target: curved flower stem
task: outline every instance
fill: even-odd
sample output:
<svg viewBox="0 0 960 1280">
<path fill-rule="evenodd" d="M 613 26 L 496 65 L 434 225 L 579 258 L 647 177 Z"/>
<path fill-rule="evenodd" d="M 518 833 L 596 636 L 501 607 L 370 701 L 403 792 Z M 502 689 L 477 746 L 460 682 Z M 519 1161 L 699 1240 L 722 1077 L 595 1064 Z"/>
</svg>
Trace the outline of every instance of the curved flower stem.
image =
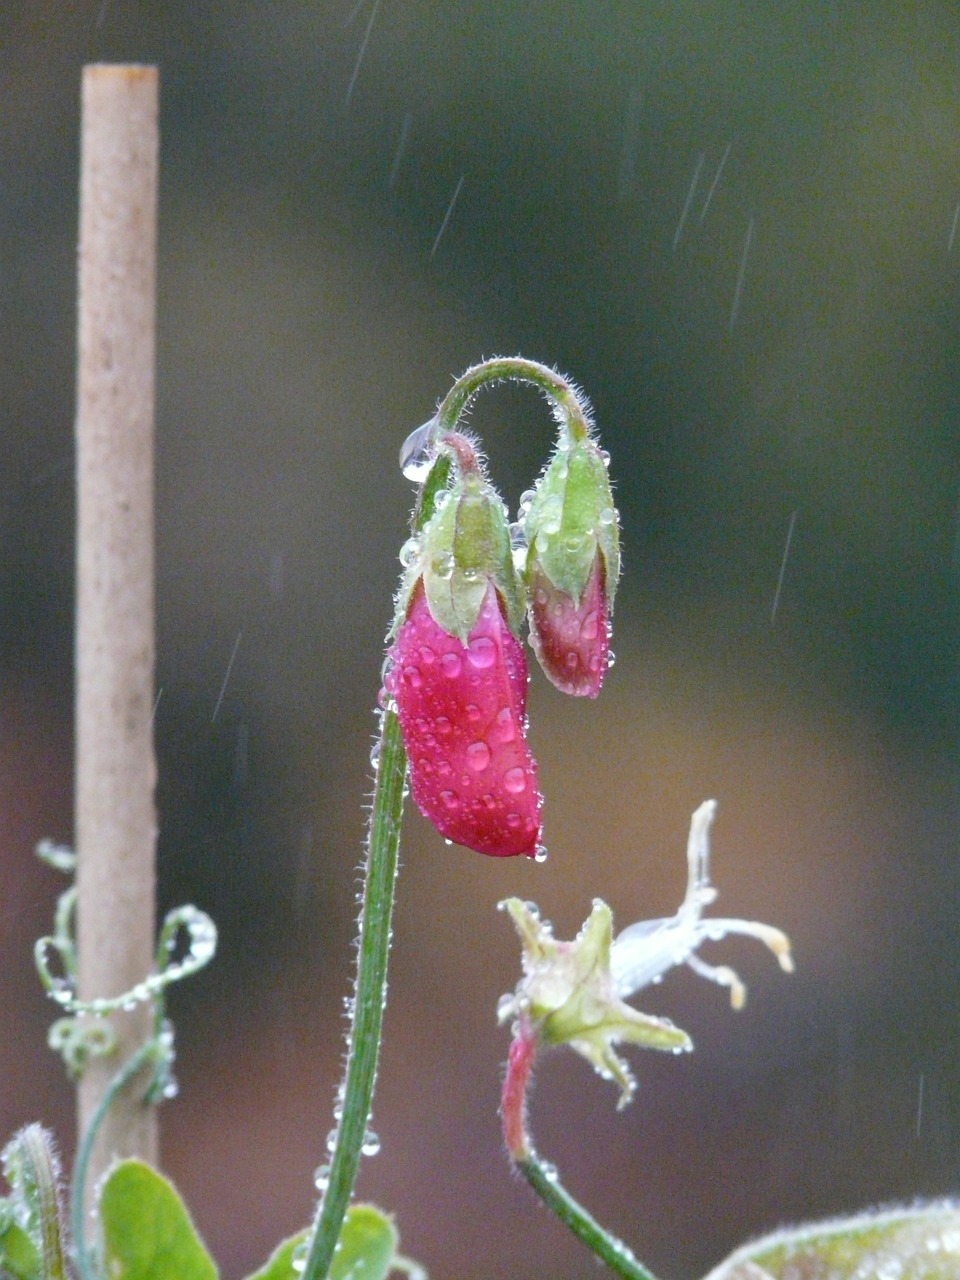
<svg viewBox="0 0 960 1280">
<path fill-rule="evenodd" d="M 551 402 L 556 419 L 573 440 L 581 440 L 589 436 L 590 422 L 588 405 L 575 386 L 561 375 L 543 364 L 519 357 L 497 357 L 471 367 L 455 383 L 439 406 L 435 419 L 435 439 L 445 432 L 454 430 L 470 399 L 485 383 L 508 380 L 525 382 L 537 386 Z"/>
<path fill-rule="evenodd" d="M 355 1182 L 372 1102 L 379 1052 L 403 802 L 405 791 L 406 758 L 396 713 L 389 709 L 383 716 L 380 751 L 373 802 L 360 929 L 360 947 L 349 1051 L 340 1119 L 326 1190 L 321 1200 L 301 1280 L 325 1280 Z"/>
<path fill-rule="evenodd" d="M 544 1204 L 602 1261 L 624 1280 L 655 1280 L 653 1274 L 640 1263 L 625 1244 L 605 1230 L 562 1186 L 556 1168 L 542 1161 L 535 1152 L 529 1129 L 526 1096 L 537 1048 L 536 1031 L 527 1015 L 522 1012 L 516 1023 L 502 1089 L 501 1110 L 504 1138 L 512 1162 Z"/>
</svg>

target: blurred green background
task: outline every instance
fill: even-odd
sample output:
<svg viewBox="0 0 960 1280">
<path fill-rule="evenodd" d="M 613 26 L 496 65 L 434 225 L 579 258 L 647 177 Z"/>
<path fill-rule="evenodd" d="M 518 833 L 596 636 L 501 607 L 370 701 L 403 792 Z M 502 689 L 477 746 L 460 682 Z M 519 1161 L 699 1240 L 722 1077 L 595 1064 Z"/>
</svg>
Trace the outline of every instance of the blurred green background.
<svg viewBox="0 0 960 1280">
<path fill-rule="evenodd" d="M 85 61 L 156 61 L 162 72 L 158 399 L 158 747 L 162 906 L 195 899 L 223 929 L 216 965 L 174 997 L 182 1097 L 163 1111 L 164 1160 L 230 1280 L 308 1218 L 339 1070 L 379 666 L 412 493 L 395 464 L 399 445 L 465 367 L 485 355 L 522 353 L 568 370 L 591 396 L 616 483 L 626 548 L 612 670 L 599 703 L 573 706 L 532 673 L 531 736 L 546 797 L 547 864 L 501 862 L 447 847 L 414 813 L 407 823 L 376 1127 L 383 1150 L 363 1166 L 359 1191 L 397 1214 L 404 1248 L 439 1277 L 594 1277 L 596 1265 L 507 1172 L 496 1110 L 507 1041 L 493 1008 L 520 973 L 517 941 L 494 903 L 508 893 L 534 899 L 569 937 L 601 894 L 623 924 L 676 910 L 689 812 L 708 795 L 719 799 L 714 865 L 722 913 L 769 920 L 792 934 L 799 972 L 790 980 L 748 943 L 713 948 L 749 981 L 748 1009 L 734 1016 L 722 992 L 677 971 L 642 1001 L 691 1032 L 698 1052 L 684 1059 L 633 1056 L 641 1090 L 628 1112 L 573 1054 L 544 1059 L 532 1105 L 538 1144 L 582 1197 L 662 1276 L 693 1280 L 748 1235 L 790 1220 L 956 1191 L 960 1173 L 960 770 L 960 533 L 960 16 L 954 3 L 494 3 L 406 0 L 205 4 L 30 0 L 0 12 L 0 971 L 0 1133 L 42 1117 L 72 1146 L 71 1092 L 42 1040 L 51 1016 L 32 971 L 30 940 L 47 929 L 58 883 L 31 858 L 38 836 L 70 839 L 74 313 L 79 79 Z M 507 388 L 481 396 L 472 419 L 512 507 L 546 460 L 551 420 L 533 392 Z"/>
</svg>

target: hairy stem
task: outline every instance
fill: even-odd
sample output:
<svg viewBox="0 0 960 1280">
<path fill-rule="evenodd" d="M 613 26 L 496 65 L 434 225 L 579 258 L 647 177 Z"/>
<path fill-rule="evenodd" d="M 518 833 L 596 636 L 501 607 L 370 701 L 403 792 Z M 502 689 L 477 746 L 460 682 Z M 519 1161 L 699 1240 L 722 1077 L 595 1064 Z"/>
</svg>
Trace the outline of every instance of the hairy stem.
<svg viewBox="0 0 960 1280">
<path fill-rule="evenodd" d="M 386 986 L 387 969 L 407 760 L 395 711 L 387 710 L 383 715 L 380 749 L 371 820 L 360 929 L 360 947 L 348 1060 L 340 1119 L 326 1189 L 321 1200 L 301 1280 L 325 1280 L 357 1175 L 359 1161 L 369 1119 L 377 1069 Z"/>
<path fill-rule="evenodd" d="M 473 395 L 486 383 L 509 380 L 525 382 L 538 387 L 551 402 L 557 420 L 574 440 L 583 440 L 589 433 L 589 411 L 586 401 L 572 384 L 559 373 L 540 363 L 519 357 L 498 357 L 473 366 L 459 378 L 441 403 L 435 418 L 437 436 L 454 429 Z"/>
<path fill-rule="evenodd" d="M 625 1280 L 655 1280 L 654 1275 L 640 1263 L 625 1244 L 605 1230 L 561 1185 L 557 1170 L 537 1157 L 529 1129 L 526 1096 L 537 1050 L 537 1032 L 526 1013 L 522 1013 L 517 1021 L 509 1053 L 507 1069 L 502 1088 L 501 1107 L 504 1139 L 512 1162 L 547 1207 L 602 1261 Z"/>
<path fill-rule="evenodd" d="M 516 1167 L 543 1202 L 589 1249 L 615 1273 L 627 1280 L 655 1280 L 653 1274 L 638 1261 L 627 1246 L 600 1226 L 588 1211 L 575 1200 L 562 1186 L 555 1169 L 545 1165 L 536 1155 L 532 1154 L 515 1162 Z"/>
</svg>

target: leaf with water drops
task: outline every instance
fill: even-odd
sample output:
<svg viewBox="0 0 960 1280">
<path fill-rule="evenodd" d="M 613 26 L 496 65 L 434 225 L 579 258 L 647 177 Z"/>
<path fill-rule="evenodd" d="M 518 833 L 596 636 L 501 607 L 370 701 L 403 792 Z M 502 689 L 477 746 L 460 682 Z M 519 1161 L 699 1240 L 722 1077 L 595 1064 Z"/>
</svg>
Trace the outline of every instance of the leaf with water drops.
<svg viewBox="0 0 960 1280">
<path fill-rule="evenodd" d="M 171 1183 L 140 1160 L 124 1160 L 113 1167 L 105 1182 L 99 1204 L 103 1249 L 104 1273 L 112 1280 L 216 1280 L 218 1272 L 196 1231 L 184 1203 Z"/>
<path fill-rule="evenodd" d="M 398 1255 L 399 1237 L 391 1218 L 372 1205 L 353 1205 L 347 1212 L 329 1272 L 329 1280 L 384 1280 L 394 1268 L 411 1271 L 410 1265 Z M 297 1280 L 303 1265 L 302 1255 L 309 1233 L 302 1232 L 281 1243 L 263 1267 L 249 1276 L 246 1280 Z"/>
<path fill-rule="evenodd" d="M 712 1271 L 705 1280 L 956 1280 L 960 1273 L 960 1204 L 940 1203 L 922 1207 L 895 1209 L 780 1231 L 743 1247 Z"/>
</svg>

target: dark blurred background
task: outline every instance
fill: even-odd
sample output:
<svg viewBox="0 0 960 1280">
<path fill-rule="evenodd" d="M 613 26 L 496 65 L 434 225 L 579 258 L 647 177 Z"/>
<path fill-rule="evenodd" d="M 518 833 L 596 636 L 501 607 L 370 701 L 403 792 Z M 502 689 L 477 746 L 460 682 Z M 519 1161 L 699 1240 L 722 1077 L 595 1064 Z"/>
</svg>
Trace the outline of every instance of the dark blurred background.
<svg viewBox="0 0 960 1280">
<path fill-rule="evenodd" d="M 495 1026 L 495 1001 L 519 976 L 519 946 L 494 903 L 508 893 L 534 899 L 569 937 L 601 894 L 623 924 L 676 910 L 689 814 L 708 795 L 719 799 L 714 867 L 723 913 L 773 921 L 793 935 L 799 972 L 790 980 L 752 943 L 709 948 L 749 980 L 750 1003 L 734 1016 L 722 992 L 679 970 L 641 1001 L 691 1031 L 698 1051 L 684 1059 L 632 1053 L 641 1089 L 619 1116 L 614 1091 L 570 1053 L 543 1060 L 532 1105 L 537 1144 L 590 1206 L 668 1280 L 693 1280 L 748 1235 L 791 1220 L 957 1190 L 960 1179 L 960 777 L 958 773 L 960 534 L 960 20 L 955 3 L 564 3 L 272 0 L 271 4 L 31 0 L 0 12 L 0 1032 L 0 1133 L 42 1117 L 72 1150 L 72 1093 L 43 1039 L 54 1009 L 41 997 L 29 954 L 62 886 L 31 855 L 37 837 L 71 838 L 74 315 L 79 78 L 87 60 L 156 61 L 162 74 L 158 412 L 158 708 L 161 906 L 192 900 L 215 915 L 223 934 L 216 964 L 175 994 L 181 1097 L 163 1110 L 164 1166 L 185 1193 L 226 1280 L 241 1276 L 309 1217 L 338 1077 L 382 644 L 412 492 L 396 466 L 398 445 L 470 362 L 517 351 L 567 369 L 591 395 L 616 484 L 626 547 L 613 668 L 599 703 L 574 706 L 532 673 L 531 732 L 546 797 L 547 864 L 490 860 L 445 845 L 414 813 L 406 825 L 385 1047 L 374 1119 L 383 1150 L 363 1165 L 359 1193 L 396 1212 L 404 1249 L 440 1277 L 594 1277 L 595 1263 L 508 1173 L 496 1112 L 508 1034 Z M 546 460 L 551 419 L 533 392 L 506 388 L 481 396 L 472 419 L 512 506 Z"/>
</svg>

